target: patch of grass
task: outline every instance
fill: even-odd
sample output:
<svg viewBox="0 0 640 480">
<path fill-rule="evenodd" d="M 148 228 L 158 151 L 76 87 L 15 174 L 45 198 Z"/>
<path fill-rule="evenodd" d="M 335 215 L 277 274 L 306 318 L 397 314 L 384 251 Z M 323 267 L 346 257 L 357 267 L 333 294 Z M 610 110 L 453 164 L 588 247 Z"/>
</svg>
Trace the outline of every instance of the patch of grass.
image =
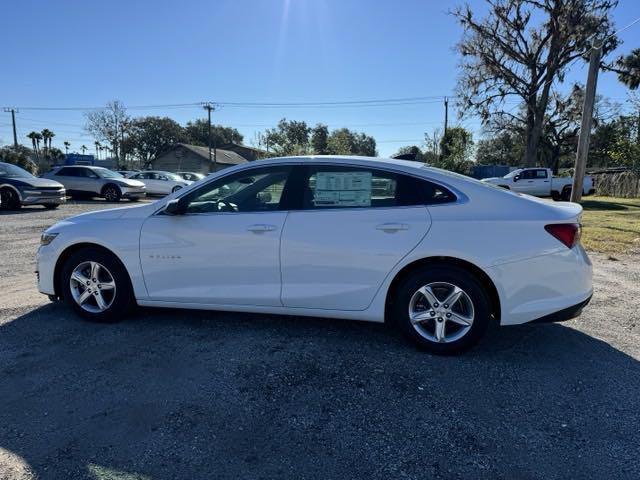
<svg viewBox="0 0 640 480">
<path fill-rule="evenodd" d="M 587 250 L 610 254 L 635 254 L 640 253 L 640 199 L 635 199 L 608 197 L 590 197 L 585 198 L 582 204 L 584 211 L 582 220 L 583 226 L 582 242 Z"/>
</svg>

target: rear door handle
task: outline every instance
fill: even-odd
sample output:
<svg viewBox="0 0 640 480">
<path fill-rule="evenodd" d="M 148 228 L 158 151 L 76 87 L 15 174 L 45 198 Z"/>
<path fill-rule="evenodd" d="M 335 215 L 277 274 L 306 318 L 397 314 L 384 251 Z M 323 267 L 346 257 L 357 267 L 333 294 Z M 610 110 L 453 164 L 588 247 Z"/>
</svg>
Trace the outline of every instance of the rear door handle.
<svg viewBox="0 0 640 480">
<path fill-rule="evenodd" d="M 256 224 L 249 226 L 247 230 L 252 232 L 255 233 L 262 233 L 276 230 L 276 226 L 274 225 L 262 224 Z"/>
<path fill-rule="evenodd" d="M 381 230 L 387 233 L 391 233 L 402 230 L 408 230 L 410 225 L 398 223 L 383 223 L 385 224 L 380 224 L 376 226 L 376 230 Z"/>
</svg>

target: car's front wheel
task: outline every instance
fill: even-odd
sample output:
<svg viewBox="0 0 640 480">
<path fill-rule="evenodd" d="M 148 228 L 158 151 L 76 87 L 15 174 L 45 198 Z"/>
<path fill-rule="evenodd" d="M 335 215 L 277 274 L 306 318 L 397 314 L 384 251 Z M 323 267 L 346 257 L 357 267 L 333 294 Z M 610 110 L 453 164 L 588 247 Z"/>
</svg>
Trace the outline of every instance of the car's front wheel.
<svg viewBox="0 0 640 480">
<path fill-rule="evenodd" d="M 108 185 L 104 188 L 103 193 L 104 199 L 110 202 L 118 202 L 120 199 L 122 195 L 120 190 L 117 186 L 113 185 Z"/>
<path fill-rule="evenodd" d="M 451 265 L 437 265 L 414 273 L 405 278 L 399 286 L 393 306 L 393 318 L 403 334 L 420 348 L 435 354 L 450 355 L 461 353 L 475 345 L 485 333 L 489 323 L 490 315 L 489 299 L 482 285 L 471 273 L 459 267 Z"/>
<path fill-rule="evenodd" d="M 21 205 L 20 200 L 16 192 L 10 188 L 6 187 L 1 189 L 0 190 L 0 209 L 7 210 L 16 210 L 20 209 Z"/>
<path fill-rule="evenodd" d="M 86 319 L 93 321 L 107 323 L 119 321 L 130 309 L 134 303 L 134 299 L 128 275 L 121 263 L 111 254 L 99 248 L 89 247 L 80 250 L 71 255 L 63 266 L 61 278 L 61 287 L 64 300 L 80 315 Z"/>
</svg>

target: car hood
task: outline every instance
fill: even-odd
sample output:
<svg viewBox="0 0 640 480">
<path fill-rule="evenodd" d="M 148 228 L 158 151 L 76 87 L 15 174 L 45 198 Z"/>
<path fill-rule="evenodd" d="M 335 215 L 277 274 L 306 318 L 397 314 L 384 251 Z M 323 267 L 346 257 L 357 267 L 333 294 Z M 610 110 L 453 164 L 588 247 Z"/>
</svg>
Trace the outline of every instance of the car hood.
<svg viewBox="0 0 640 480">
<path fill-rule="evenodd" d="M 39 188 L 40 187 L 50 187 L 65 188 L 62 184 L 56 181 L 50 179 L 44 178 L 24 178 L 4 178 L 0 179 L 0 183 L 6 182 L 18 186 L 23 186 Z"/>
<path fill-rule="evenodd" d="M 159 208 L 157 202 L 147 203 L 149 204 L 138 205 L 134 205 L 115 208 L 84 213 L 70 217 L 53 225 L 46 230 L 48 232 L 54 232 L 59 231 L 65 227 L 73 224 L 77 224 L 86 222 L 115 220 L 121 218 L 146 218 Z"/>
<path fill-rule="evenodd" d="M 131 179 L 125 178 L 119 178 L 114 180 L 114 182 L 118 184 L 118 185 L 135 188 L 144 188 L 145 184 L 142 182 L 138 180 Z"/>
</svg>

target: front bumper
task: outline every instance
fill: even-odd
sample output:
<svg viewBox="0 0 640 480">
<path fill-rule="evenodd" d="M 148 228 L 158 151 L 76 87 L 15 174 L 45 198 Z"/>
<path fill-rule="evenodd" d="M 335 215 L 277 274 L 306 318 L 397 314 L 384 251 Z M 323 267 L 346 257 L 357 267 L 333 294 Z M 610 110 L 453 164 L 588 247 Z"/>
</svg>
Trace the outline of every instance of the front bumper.
<svg viewBox="0 0 640 480">
<path fill-rule="evenodd" d="M 146 196 L 146 190 L 143 188 L 121 188 L 122 196 L 124 198 L 129 198 L 127 199 L 136 198 L 142 198 Z"/>
<path fill-rule="evenodd" d="M 35 188 L 27 188 L 21 190 L 21 203 L 24 205 L 37 205 L 54 204 L 58 205 L 66 202 L 66 192 L 64 188 L 56 190 L 42 190 Z"/>
</svg>

